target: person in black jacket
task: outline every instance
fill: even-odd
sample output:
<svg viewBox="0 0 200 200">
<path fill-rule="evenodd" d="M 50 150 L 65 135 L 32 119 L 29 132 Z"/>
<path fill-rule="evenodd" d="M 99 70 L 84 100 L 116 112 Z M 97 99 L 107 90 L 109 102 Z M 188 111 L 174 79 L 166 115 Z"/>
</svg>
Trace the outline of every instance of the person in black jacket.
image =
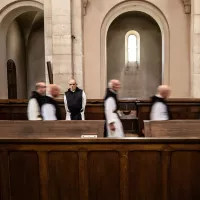
<svg viewBox="0 0 200 200">
<path fill-rule="evenodd" d="M 56 98 L 59 96 L 60 92 L 60 88 L 55 84 L 50 84 L 48 88 L 48 92 L 49 92 L 48 96 L 45 97 L 43 104 L 41 108 L 42 116 L 43 116 L 43 120 L 61 120 L 61 111 L 59 106 L 55 99 Z"/>
<path fill-rule="evenodd" d="M 66 120 L 84 120 L 85 118 L 84 114 L 86 103 L 86 96 L 85 92 L 81 89 L 77 87 L 77 84 L 75 80 L 73 79 L 72 78 L 69 82 L 69 89 L 65 92 L 64 97 L 64 102 L 66 113 Z"/>
</svg>

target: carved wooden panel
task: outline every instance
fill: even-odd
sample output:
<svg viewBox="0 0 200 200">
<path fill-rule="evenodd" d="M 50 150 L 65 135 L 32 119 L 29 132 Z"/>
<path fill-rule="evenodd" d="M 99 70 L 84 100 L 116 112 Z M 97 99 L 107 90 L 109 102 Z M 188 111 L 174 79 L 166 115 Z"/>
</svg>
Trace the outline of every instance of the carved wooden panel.
<svg viewBox="0 0 200 200">
<path fill-rule="evenodd" d="M 78 200 L 80 199 L 79 188 L 79 160 L 78 153 L 76 152 L 67 152 L 61 151 L 63 152 L 50 152 L 48 155 L 48 159 L 49 179 L 49 200 L 64 200 L 68 199 L 73 200 Z"/>
<path fill-rule="evenodd" d="M 129 188 L 133 188 L 129 191 L 129 199 L 151 199 L 158 200 L 162 199 L 161 196 L 161 179 L 162 175 L 161 166 L 161 153 L 154 151 L 131 151 L 133 152 L 129 152 L 129 173 L 128 171 L 129 177 Z M 145 191 L 144 193 L 144 189 L 145 187 Z"/>
<path fill-rule="evenodd" d="M 39 169 L 37 152 L 28 152 L 20 151 L 16 152 L 14 151 L 9 153 L 9 161 L 10 181 L 10 199 L 13 200 L 23 200 L 27 199 L 31 200 L 35 200 L 40 198 L 40 188 L 39 173 Z"/>
<path fill-rule="evenodd" d="M 9 167 L 8 152 L 6 151 L 0 151 L 0 196 L 2 200 L 10 200 L 10 178 Z"/>
<path fill-rule="evenodd" d="M 102 199 L 106 200 L 110 200 L 111 197 L 116 200 L 120 200 L 120 166 L 119 153 L 110 151 L 103 152 L 97 151 L 95 152 L 90 152 L 88 155 L 88 178 L 89 196 L 89 200 L 102 200 Z"/>
<path fill-rule="evenodd" d="M 112 199 L 123 200 L 136 200 L 140 199 L 157 200 L 174 200 L 181 199 L 186 200 L 190 199 L 195 200 L 200 198 L 199 182 L 200 170 L 200 139 L 189 138 L 185 139 L 102 139 L 55 139 L 51 140 L 47 139 L 25 139 L 18 139 L 12 140 L 0 139 L 0 200 L 36 200 L 55 200 L 70 199 L 91 200 L 95 199 L 100 200 L 108 200 Z"/>
<path fill-rule="evenodd" d="M 171 200 L 175 200 L 179 199 L 183 200 L 196 199 L 200 199 L 200 194 L 199 185 L 197 182 L 197 177 L 200 177 L 200 172 L 199 168 L 200 164 L 200 152 L 198 151 L 176 151 L 178 152 L 173 152 L 171 158 L 171 162 L 169 170 L 169 185 L 171 186 L 169 189 L 169 199 Z"/>
</svg>

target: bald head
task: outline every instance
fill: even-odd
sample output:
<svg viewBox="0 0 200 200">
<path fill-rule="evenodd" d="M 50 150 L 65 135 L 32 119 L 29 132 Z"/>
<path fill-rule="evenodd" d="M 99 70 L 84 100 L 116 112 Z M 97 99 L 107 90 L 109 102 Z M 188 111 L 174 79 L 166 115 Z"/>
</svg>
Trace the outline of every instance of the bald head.
<svg viewBox="0 0 200 200">
<path fill-rule="evenodd" d="M 40 95 L 45 95 L 46 91 L 46 84 L 43 82 L 38 82 L 37 84 L 36 82 L 35 89 Z"/>
<path fill-rule="evenodd" d="M 168 98 L 170 94 L 170 89 L 168 85 L 160 85 L 157 90 L 157 92 L 160 96 L 164 98 Z"/>
<path fill-rule="evenodd" d="M 69 86 L 71 91 L 75 91 L 76 90 L 77 84 L 75 79 L 71 79 L 69 82 Z"/>
<path fill-rule="evenodd" d="M 108 84 L 108 88 L 112 89 L 117 92 L 120 88 L 121 85 L 119 80 L 115 79 L 111 79 L 113 80 L 110 80 Z"/>
<path fill-rule="evenodd" d="M 60 92 L 60 88 L 55 84 L 51 84 L 48 86 L 49 94 L 51 95 L 55 98 L 59 96 Z"/>
</svg>

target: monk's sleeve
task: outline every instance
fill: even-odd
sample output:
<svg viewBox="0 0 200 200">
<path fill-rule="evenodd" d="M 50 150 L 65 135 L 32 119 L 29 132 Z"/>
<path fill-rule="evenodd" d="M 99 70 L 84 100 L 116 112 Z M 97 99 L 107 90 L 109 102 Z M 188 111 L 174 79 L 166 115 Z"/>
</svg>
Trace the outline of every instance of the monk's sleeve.
<svg viewBox="0 0 200 200">
<path fill-rule="evenodd" d="M 64 104 L 66 112 L 69 112 L 68 107 L 66 95 L 64 93 Z"/>
<path fill-rule="evenodd" d="M 39 106 L 36 100 L 37 99 L 32 98 L 34 99 L 30 99 L 28 103 L 27 113 L 28 117 L 28 120 L 38 120 L 38 116 L 40 115 Z"/>
<path fill-rule="evenodd" d="M 83 90 L 82 97 L 82 106 L 83 112 L 85 109 L 87 99 L 86 101 L 86 95 L 84 91 Z"/>
</svg>

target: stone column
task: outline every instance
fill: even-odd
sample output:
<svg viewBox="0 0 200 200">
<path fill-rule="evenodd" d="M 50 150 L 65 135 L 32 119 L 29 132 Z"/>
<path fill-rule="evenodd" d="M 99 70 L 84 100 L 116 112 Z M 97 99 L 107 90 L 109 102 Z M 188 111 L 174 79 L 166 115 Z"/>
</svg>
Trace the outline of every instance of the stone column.
<svg viewBox="0 0 200 200">
<path fill-rule="evenodd" d="M 44 0 L 44 9 L 45 31 L 45 61 L 51 61 L 53 73 L 54 83 L 59 85 L 61 89 L 62 94 L 68 87 L 68 82 L 72 75 L 72 55 L 71 24 L 71 0 Z M 46 77 L 48 80 L 47 72 Z"/>
<path fill-rule="evenodd" d="M 49 83 L 47 68 L 46 62 L 47 63 L 49 61 L 52 63 L 52 31 L 52 4 L 51 0 L 44 0 L 44 30 L 45 46 L 45 70 L 46 82 Z"/>
<path fill-rule="evenodd" d="M 72 60 L 73 74 L 78 84 L 78 87 L 82 88 L 84 87 L 83 82 L 83 73 L 84 75 L 83 68 L 83 13 L 82 0 L 73 0 L 72 3 L 72 33 L 73 37 L 72 44 Z"/>
<path fill-rule="evenodd" d="M 200 1 L 198 0 L 193 0 L 192 3 L 191 23 L 191 62 L 192 60 L 191 67 L 191 83 L 192 97 L 197 98 L 199 98 L 200 96 Z"/>
</svg>

